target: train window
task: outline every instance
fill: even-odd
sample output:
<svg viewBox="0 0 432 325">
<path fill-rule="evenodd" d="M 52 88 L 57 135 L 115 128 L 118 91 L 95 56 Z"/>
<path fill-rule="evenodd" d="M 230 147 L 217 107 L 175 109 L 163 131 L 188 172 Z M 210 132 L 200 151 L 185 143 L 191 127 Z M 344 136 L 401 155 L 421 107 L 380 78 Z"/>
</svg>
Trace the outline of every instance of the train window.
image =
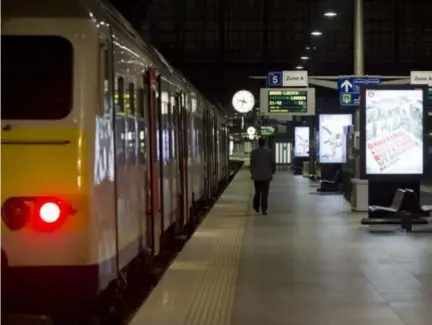
<svg viewBox="0 0 432 325">
<path fill-rule="evenodd" d="M 145 91 L 143 88 L 139 88 L 137 92 L 137 113 L 139 116 L 144 118 L 145 116 Z"/>
<path fill-rule="evenodd" d="M 112 59 L 110 49 L 106 48 L 104 52 L 104 74 L 105 72 L 104 79 L 104 113 L 106 114 L 111 112 L 112 106 L 112 81 L 111 81 L 113 77 L 112 76 L 113 71 L 112 68 Z"/>
<path fill-rule="evenodd" d="M 176 122 L 178 111 L 177 113 L 176 101 L 176 97 L 172 95 L 171 99 L 170 120 L 170 125 L 171 153 L 171 159 L 176 159 L 176 136 L 175 132 L 176 128 Z"/>
<path fill-rule="evenodd" d="M 125 97 L 125 100 L 128 102 L 124 104 L 127 106 L 125 107 L 127 112 L 130 114 L 134 115 L 135 113 L 136 103 L 135 86 L 133 83 L 129 83 L 127 93 Z"/>
<path fill-rule="evenodd" d="M 124 94 L 123 101 L 124 99 L 124 104 L 123 108 L 124 108 L 123 112 L 128 113 L 130 113 L 130 96 L 129 89 L 130 91 L 129 84 L 126 85 L 124 89 Z"/>
<path fill-rule="evenodd" d="M 117 79 L 115 93 L 115 98 L 116 112 L 124 112 L 125 110 L 125 102 L 124 98 L 125 96 L 124 91 L 125 93 L 124 86 L 124 78 L 122 77 L 118 77 Z"/>
<path fill-rule="evenodd" d="M 146 124 L 144 118 L 144 111 L 145 91 L 142 87 L 137 90 L 137 115 L 141 118 L 138 121 L 139 146 L 139 150 L 138 161 L 139 165 L 145 165 L 146 159 Z"/>
<path fill-rule="evenodd" d="M 56 36 L 9 36 L 1 35 L 2 51 L 1 63 L 2 69 L 2 93 L 2 119 L 19 120 L 53 120 L 62 119 L 68 116 L 72 109 L 73 101 L 73 46 L 67 39 Z"/>
</svg>

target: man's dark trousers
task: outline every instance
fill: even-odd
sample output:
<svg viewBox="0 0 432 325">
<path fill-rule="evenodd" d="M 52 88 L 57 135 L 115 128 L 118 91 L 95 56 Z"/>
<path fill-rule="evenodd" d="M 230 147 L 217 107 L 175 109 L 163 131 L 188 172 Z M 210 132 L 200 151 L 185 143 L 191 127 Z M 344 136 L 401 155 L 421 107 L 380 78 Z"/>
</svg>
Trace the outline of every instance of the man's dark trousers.
<svg viewBox="0 0 432 325">
<path fill-rule="evenodd" d="M 268 198 L 270 181 L 266 180 L 268 181 L 254 181 L 255 189 L 255 193 L 253 201 L 253 204 L 254 210 L 259 211 L 261 206 L 261 211 L 263 212 L 267 212 L 268 204 Z"/>
</svg>

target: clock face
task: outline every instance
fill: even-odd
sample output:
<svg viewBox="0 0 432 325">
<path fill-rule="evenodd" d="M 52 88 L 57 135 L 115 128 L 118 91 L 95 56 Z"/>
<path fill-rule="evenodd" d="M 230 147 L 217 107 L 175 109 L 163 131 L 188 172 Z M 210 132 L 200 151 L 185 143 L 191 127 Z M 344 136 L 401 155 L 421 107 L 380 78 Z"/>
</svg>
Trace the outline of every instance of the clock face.
<svg viewBox="0 0 432 325">
<path fill-rule="evenodd" d="M 232 101 L 232 104 L 235 110 L 240 113 L 246 113 L 252 110 L 255 104 L 255 99 L 252 93 L 246 90 L 240 90 L 234 94 Z"/>
</svg>

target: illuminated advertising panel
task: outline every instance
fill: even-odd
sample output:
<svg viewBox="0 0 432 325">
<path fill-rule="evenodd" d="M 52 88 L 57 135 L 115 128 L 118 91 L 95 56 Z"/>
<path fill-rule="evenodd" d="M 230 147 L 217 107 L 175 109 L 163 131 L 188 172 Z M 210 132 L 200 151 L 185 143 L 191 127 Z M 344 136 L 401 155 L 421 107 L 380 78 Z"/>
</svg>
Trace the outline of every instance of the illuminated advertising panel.
<svg viewBox="0 0 432 325">
<path fill-rule="evenodd" d="M 365 171 L 367 175 L 419 175 L 423 174 L 424 147 L 423 140 L 424 98 L 424 89 L 420 88 L 402 89 L 366 89 L 364 98 L 365 104 L 365 134 L 364 138 L 366 142 L 365 149 Z"/>
<path fill-rule="evenodd" d="M 427 105 L 428 115 L 431 116 L 432 116 L 432 88 L 429 88 L 428 91 L 428 98 Z"/>
<path fill-rule="evenodd" d="M 307 102 L 307 89 L 303 90 L 268 90 L 268 113 L 306 113 L 308 109 Z"/>
<path fill-rule="evenodd" d="M 294 156 L 297 157 L 309 157 L 310 137 L 309 131 L 309 127 L 305 126 L 298 126 L 294 128 L 295 141 L 294 142 Z"/>
<path fill-rule="evenodd" d="M 319 162 L 323 164 L 338 163 L 346 163 L 347 157 L 346 137 L 344 133 L 344 127 L 348 126 L 352 124 L 352 114 L 321 114 L 319 117 Z"/>
</svg>

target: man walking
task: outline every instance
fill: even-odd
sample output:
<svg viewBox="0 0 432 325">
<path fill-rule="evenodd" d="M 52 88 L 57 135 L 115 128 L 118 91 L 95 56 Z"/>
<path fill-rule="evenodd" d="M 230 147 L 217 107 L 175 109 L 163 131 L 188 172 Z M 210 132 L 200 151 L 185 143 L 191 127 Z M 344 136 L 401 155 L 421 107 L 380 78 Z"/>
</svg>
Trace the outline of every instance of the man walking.
<svg viewBox="0 0 432 325">
<path fill-rule="evenodd" d="M 273 152 L 269 149 L 265 147 L 265 139 L 261 137 L 258 141 L 259 147 L 253 150 L 251 154 L 250 167 L 251 173 L 251 177 L 254 182 L 255 188 L 255 193 L 253 201 L 253 206 L 254 210 L 258 213 L 260 212 L 260 207 L 263 215 L 267 215 L 268 201 L 269 186 L 276 169 Z"/>
</svg>

